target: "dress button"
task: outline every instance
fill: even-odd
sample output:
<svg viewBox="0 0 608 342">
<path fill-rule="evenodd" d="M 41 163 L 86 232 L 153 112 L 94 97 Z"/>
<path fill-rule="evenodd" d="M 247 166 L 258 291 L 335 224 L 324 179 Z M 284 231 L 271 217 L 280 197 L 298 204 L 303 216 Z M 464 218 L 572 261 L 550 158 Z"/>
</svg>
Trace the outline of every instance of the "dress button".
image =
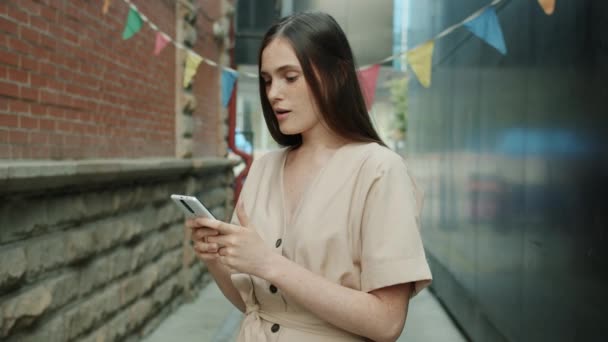
<svg viewBox="0 0 608 342">
<path fill-rule="evenodd" d="M 275 324 L 272 325 L 271 330 L 274 333 L 278 332 L 280 328 L 280 325 L 275 323 Z"/>
<path fill-rule="evenodd" d="M 275 286 L 271 284 L 269 288 L 270 292 L 274 294 L 275 293 L 279 290 L 275 287 Z"/>
<path fill-rule="evenodd" d="M 276 248 L 280 247 L 281 243 L 282 243 L 282 239 L 279 238 L 276 242 L 275 247 L 276 245 Z"/>
</svg>

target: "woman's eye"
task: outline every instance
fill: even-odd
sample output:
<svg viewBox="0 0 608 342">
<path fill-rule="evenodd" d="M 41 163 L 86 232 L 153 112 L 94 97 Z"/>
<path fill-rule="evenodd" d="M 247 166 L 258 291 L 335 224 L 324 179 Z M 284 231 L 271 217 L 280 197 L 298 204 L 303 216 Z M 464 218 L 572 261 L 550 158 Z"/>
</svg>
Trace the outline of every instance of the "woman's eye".
<svg viewBox="0 0 608 342">
<path fill-rule="evenodd" d="M 297 80 L 298 76 L 286 76 L 286 80 L 290 83 L 295 82 Z"/>
</svg>

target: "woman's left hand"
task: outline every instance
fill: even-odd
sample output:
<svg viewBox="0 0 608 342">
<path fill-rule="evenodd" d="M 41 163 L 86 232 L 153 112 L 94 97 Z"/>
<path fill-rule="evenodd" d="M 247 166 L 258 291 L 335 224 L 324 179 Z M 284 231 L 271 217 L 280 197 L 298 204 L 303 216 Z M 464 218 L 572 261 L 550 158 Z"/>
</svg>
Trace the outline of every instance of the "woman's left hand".
<svg viewBox="0 0 608 342">
<path fill-rule="evenodd" d="M 242 202 L 237 207 L 237 216 L 241 225 L 235 225 L 212 219 L 205 219 L 201 221 L 206 227 L 217 230 L 219 235 L 206 237 L 209 243 L 215 243 L 220 246 L 218 253 L 220 256 L 220 262 L 236 272 L 249 274 L 264 278 L 266 271 L 270 269 L 271 259 L 276 255 L 264 242 L 253 226 L 250 223 Z"/>
</svg>

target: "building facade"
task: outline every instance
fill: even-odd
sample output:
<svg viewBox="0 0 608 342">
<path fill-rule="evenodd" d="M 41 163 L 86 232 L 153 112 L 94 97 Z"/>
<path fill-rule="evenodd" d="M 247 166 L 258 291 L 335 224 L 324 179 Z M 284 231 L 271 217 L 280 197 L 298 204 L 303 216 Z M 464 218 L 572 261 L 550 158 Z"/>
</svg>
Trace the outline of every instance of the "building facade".
<svg viewBox="0 0 608 342">
<path fill-rule="evenodd" d="M 225 65 L 228 61 L 227 45 L 225 31 L 233 6 L 227 1 L 112 1 L 105 15 L 102 1 L 33 1 L 9 0 L 0 2 L 0 341 L 101 341 L 138 340 L 151 331 L 181 304 L 191 299 L 210 280 L 203 263 L 195 257 L 181 211 L 169 200 L 172 193 L 195 195 L 220 219 L 226 219 L 232 214 L 234 163 L 226 158 L 226 112 L 220 105 L 220 69 L 201 63 L 191 85 L 183 86 L 185 51 L 169 44 L 155 56 L 155 31 L 146 23 L 150 22 L 176 42 L 209 59 Z M 122 38 L 131 4 L 145 19 L 142 29 L 126 41 Z"/>
<path fill-rule="evenodd" d="M 608 335 L 603 310 L 608 304 L 606 292 L 608 263 L 606 248 L 606 204 L 602 197 L 606 189 L 606 103 L 608 68 L 607 31 L 608 5 L 599 1 L 557 1 L 554 14 L 547 16 L 536 1 L 501 1 L 495 8 L 508 50 L 504 56 L 463 27 L 436 41 L 430 89 L 423 88 L 414 77 L 410 80 L 408 148 L 410 164 L 426 193 L 422 232 L 434 275 L 433 290 L 473 341 L 601 341 Z M 489 2 L 475 1 L 410 1 L 409 47 L 423 42 L 464 19 Z"/>
</svg>

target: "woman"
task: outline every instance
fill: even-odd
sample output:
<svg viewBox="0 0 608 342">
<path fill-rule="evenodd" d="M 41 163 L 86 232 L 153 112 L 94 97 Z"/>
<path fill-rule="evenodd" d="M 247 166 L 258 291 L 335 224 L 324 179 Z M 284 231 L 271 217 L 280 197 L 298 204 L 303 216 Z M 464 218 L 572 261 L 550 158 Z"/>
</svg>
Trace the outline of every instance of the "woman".
<svg viewBox="0 0 608 342">
<path fill-rule="evenodd" d="M 227 298 L 245 314 L 237 341 L 393 341 L 401 334 L 405 321 L 409 299 L 430 283 L 431 279 L 417 225 L 418 206 L 415 189 L 402 158 L 385 147 L 371 123 L 358 82 L 352 53 L 344 33 L 332 17 L 322 13 L 302 13 L 286 17 L 269 29 L 262 43 L 259 56 L 260 94 L 265 120 L 274 139 L 285 148 L 270 153 L 253 163 L 230 224 L 203 218 L 186 221 L 193 232 L 194 248 Z"/>
</svg>

